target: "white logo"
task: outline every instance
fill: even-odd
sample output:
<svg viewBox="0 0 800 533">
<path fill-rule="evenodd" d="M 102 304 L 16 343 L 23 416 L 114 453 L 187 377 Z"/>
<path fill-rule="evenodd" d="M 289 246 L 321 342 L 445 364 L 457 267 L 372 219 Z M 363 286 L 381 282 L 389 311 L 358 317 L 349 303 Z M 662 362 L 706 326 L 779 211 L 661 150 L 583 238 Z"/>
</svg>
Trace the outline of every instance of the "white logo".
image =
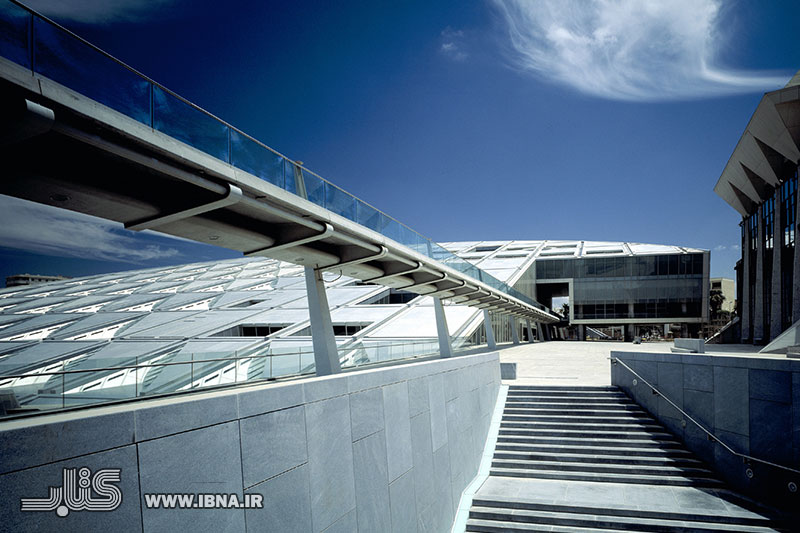
<svg viewBox="0 0 800 533">
<path fill-rule="evenodd" d="M 112 484 L 120 482 L 121 476 L 121 469 L 100 469 L 92 476 L 90 468 L 83 467 L 78 470 L 74 468 L 63 468 L 62 487 L 49 487 L 49 496 L 45 498 L 21 498 L 21 511 L 50 511 L 55 510 L 58 517 L 66 517 L 70 511 L 114 511 L 122 502 L 122 493 L 119 487 Z"/>
</svg>

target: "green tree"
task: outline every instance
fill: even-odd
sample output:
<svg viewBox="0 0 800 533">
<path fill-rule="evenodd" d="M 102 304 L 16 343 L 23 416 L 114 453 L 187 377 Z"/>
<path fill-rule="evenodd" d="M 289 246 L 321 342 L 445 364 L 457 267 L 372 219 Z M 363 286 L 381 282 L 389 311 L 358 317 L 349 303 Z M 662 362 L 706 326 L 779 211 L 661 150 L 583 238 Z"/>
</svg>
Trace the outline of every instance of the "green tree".
<svg viewBox="0 0 800 533">
<path fill-rule="evenodd" d="M 710 314 L 712 320 L 719 318 L 721 316 L 722 308 L 725 298 L 721 290 L 717 289 L 711 289 L 709 299 Z"/>
</svg>

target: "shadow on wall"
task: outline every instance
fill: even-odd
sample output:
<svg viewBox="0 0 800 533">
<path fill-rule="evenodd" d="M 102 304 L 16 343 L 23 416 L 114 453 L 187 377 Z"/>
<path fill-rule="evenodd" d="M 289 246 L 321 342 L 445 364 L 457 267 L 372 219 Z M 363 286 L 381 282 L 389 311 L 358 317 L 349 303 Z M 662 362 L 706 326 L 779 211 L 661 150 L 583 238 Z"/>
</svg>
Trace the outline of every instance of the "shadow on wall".
<svg viewBox="0 0 800 533">
<path fill-rule="evenodd" d="M 800 474 L 755 461 L 749 461 L 728 451 L 716 439 L 726 444 L 736 452 L 800 471 L 800 361 L 746 357 L 711 356 L 695 354 L 611 352 L 611 357 L 616 358 L 638 374 L 638 378 L 620 363 L 612 364 L 612 384 L 621 388 L 635 401 L 652 414 L 696 454 L 708 463 L 732 486 L 759 501 L 796 511 L 800 506 Z M 649 387 L 644 379 L 711 433 L 710 437 Z"/>
</svg>

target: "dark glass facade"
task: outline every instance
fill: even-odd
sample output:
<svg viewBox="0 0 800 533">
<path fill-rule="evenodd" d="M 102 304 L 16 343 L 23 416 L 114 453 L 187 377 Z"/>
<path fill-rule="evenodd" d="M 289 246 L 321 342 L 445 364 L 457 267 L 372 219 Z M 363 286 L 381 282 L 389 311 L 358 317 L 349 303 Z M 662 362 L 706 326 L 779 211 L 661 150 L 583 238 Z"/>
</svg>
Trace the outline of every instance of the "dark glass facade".
<svg viewBox="0 0 800 533">
<path fill-rule="evenodd" d="M 537 259 L 536 264 L 536 281 L 553 280 L 572 280 L 572 288 L 570 296 L 574 320 L 612 320 L 616 322 L 661 319 L 665 322 L 700 322 L 704 317 L 704 287 L 707 283 L 707 273 L 704 278 L 704 253 L 571 258 L 567 259 Z"/>
</svg>

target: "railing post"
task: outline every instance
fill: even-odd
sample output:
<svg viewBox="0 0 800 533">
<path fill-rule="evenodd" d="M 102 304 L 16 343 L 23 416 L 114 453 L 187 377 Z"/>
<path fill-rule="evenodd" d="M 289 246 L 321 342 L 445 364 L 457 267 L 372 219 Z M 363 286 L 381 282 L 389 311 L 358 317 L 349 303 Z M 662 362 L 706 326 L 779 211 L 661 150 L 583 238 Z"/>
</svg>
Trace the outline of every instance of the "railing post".
<svg viewBox="0 0 800 533">
<path fill-rule="evenodd" d="M 490 314 L 488 310 L 483 310 L 484 318 L 484 328 L 485 326 L 487 344 L 488 348 L 493 350 L 497 348 L 493 331 Z"/>
<path fill-rule="evenodd" d="M 434 307 L 436 324 L 437 328 L 439 348 L 441 358 L 448 358 L 452 356 L 452 351 L 450 341 L 449 332 L 442 302 L 439 297 L 434 297 Z"/>
<path fill-rule="evenodd" d="M 322 272 L 310 267 L 305 267 L 305 276 L 315 362 L 316 374 L 317 376 L 339 373 L 341 369 L 337 347 L 333 330 L 332 322 L 325 289 Z"/>
</svg>

